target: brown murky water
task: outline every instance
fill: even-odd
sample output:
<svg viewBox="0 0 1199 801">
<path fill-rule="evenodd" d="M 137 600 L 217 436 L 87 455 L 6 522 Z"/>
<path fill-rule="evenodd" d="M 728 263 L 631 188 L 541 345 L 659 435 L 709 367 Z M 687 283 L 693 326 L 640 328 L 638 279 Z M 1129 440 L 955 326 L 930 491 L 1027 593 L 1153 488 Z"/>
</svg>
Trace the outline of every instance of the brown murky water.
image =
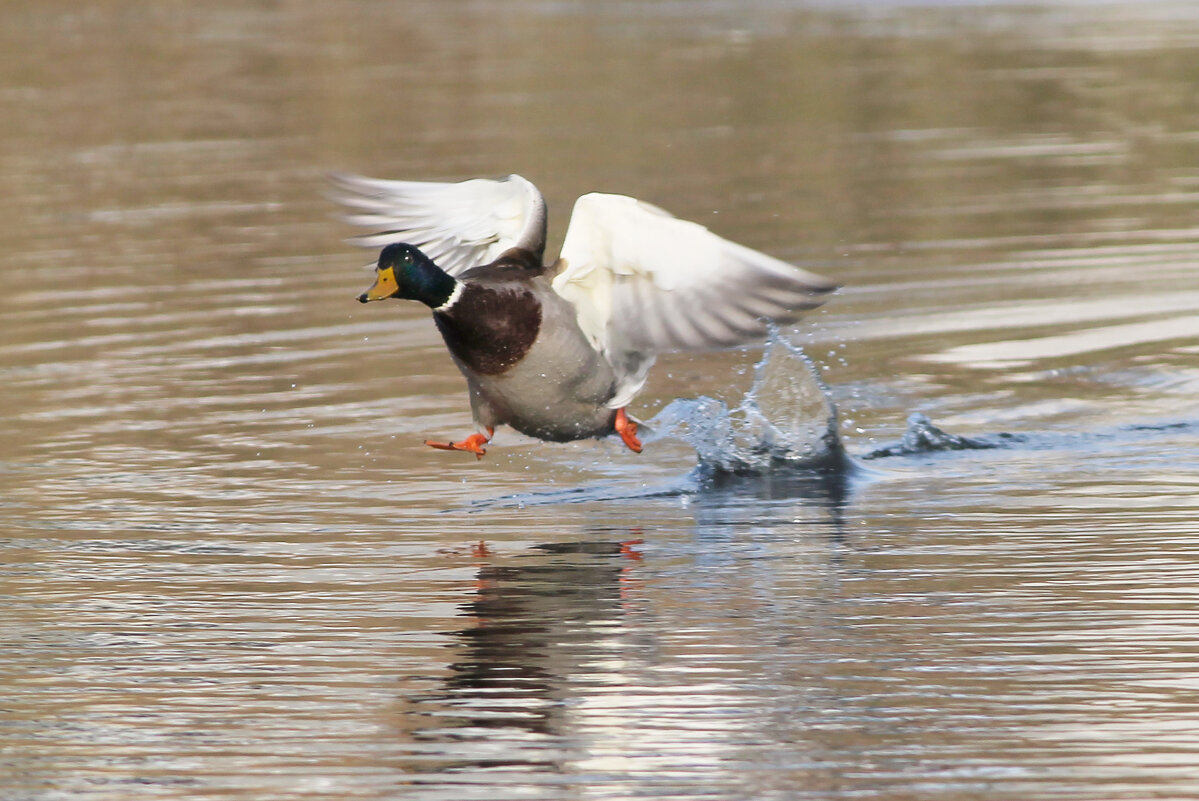
<svg viewBox="0 0 1199 801">
<path fill-rule="evenodd" d="M 867 5 L 853 11 L 783 2 L 198 3 L 7 3 L 0 28 L 0 399 L 0 645 L 0 799 L 577 798 L 1174 798 L 1199 796 L 1199 58 L 1199 16 L 1189 4 Z M 486 460 L 425 450 L 419 441 L 471 429 L 463 385 L 419 308 L 352 302 L 369 278 L 321 190 L 331 169 L 440 180 L 520 172 L 550 199 L 553 250 L 575 194 L 593 189 L 635 194 L 741 241 L 837 277 L 848 286 L 795 334 L 831 384 L 847 448 L 866 468 L 843 479 L 780 473 L 696 483 L 692 448 L 667 436 L 638 457 L 609 442 L 550 446 L 502 432 Z M 754 352 L 660 362 L 638 413 L 701 394 L 739 401 Z M 899 439 L 912 411 L 951 431 L 1004 447 L 862 459 Z"/>
</svg>

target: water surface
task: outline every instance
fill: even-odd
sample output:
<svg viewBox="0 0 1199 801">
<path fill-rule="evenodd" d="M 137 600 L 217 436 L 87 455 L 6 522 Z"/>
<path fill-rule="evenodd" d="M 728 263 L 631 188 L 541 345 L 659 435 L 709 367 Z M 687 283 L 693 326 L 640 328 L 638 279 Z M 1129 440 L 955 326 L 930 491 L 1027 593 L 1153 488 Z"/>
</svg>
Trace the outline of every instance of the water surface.
<svg viewBox="0 0 1199 801">
<path fill-rule="evenodd" d="M 0 332 L 0 596 L 0 797 L 16 799 L 567 798 L 1143 798 L 1199 795 L 1199 625 L 1192 611 L 1199 579 L 1199 325 L 1199 71 L 1199 19 L 1188 4 L 1061 3 L 1017 8 L 991 4 L 616 3 L 197 4 L 51 1 L 7 10 L 0 31 L 0 168 Z M 501 431 L 485 460 L 426 450 L 420 440 L 470 431 L 464 387 L 420 308 L 353 302 L 370 278 L 321 190 L 332 169 L 437 181 L 521 172 L 547 194 L 555 250 L 575 195 L 592 189 L 632 194 L 845 283 L 847 287 L 791 333 L 827 380 L 854 472 L 702 476 L 683 433 L 657 439 L 638 457 L 612 442 L 547 445 Z M 648 419 L 681 398 L 743 403 L 760 352 L 662 359 L 636 411 Z M 913 412 L 950 433 L 1001 446 L 864 457 L 900 443 Z"/>
</svg>

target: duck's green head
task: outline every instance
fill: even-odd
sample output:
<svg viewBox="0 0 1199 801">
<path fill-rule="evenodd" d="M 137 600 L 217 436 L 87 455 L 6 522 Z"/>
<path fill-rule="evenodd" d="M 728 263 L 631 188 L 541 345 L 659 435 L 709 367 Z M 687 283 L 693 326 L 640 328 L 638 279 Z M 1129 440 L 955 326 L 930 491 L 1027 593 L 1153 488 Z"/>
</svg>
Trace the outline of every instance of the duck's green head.
<svg viewBox="0 0 1199 801">
<path fill-rule="evenodd" d="M 390 298 L 396 298 L 417 300 L 435 309 L 444 306 L 452 296 L 458 282 L 439 267 L 415 246 L 405 243 L 387 245 L 381 252 L 378 259 L 375 282 L 367 291 L 358 296 L 358 300 L 363 303 Z"/>
</svg>

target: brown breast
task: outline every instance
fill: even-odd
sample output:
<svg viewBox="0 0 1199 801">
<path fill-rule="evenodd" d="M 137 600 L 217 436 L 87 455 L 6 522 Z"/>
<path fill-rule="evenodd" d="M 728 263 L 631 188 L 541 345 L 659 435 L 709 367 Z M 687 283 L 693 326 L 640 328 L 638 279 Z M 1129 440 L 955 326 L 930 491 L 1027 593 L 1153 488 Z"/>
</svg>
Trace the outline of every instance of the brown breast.
<svg viewBox="0 0 1199 801">
<path fill-rule="evenodd" d="M 460 298 L 448 312 L 434 314 L 434 319 L 449 350 L 471 371 L 484 375 L 499 375 L 526 356 L 541 330 L 542 313 L 540 303 L 531 291 L 517 282 L 506 282 L 467 283 Z"/>
</svg>

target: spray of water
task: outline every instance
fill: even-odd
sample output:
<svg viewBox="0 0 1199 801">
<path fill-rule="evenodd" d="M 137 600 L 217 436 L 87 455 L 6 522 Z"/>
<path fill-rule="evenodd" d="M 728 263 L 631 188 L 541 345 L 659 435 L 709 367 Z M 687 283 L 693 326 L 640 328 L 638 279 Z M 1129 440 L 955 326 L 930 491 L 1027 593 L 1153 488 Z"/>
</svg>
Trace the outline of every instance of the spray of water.
<svg viewBox="0 0 1199 801">
<path fill-rule="evenodd" d="M 845 468 L 849 463 L 838 435 L 838 412 L 829 398 L 829 392 L 812 360 L 797 346 L 774 331 L 767 343 L 762 357 L 755 365 L 752 385 L 737 407 L 730 409 L 726 403 L 709 397 L 674 400 L 649 422 L 659 436 L 679 436 L 697 451 L 701 470 L 711 474 L 764 474 L 784 469 L 828 470 Z"/>
</svg>

